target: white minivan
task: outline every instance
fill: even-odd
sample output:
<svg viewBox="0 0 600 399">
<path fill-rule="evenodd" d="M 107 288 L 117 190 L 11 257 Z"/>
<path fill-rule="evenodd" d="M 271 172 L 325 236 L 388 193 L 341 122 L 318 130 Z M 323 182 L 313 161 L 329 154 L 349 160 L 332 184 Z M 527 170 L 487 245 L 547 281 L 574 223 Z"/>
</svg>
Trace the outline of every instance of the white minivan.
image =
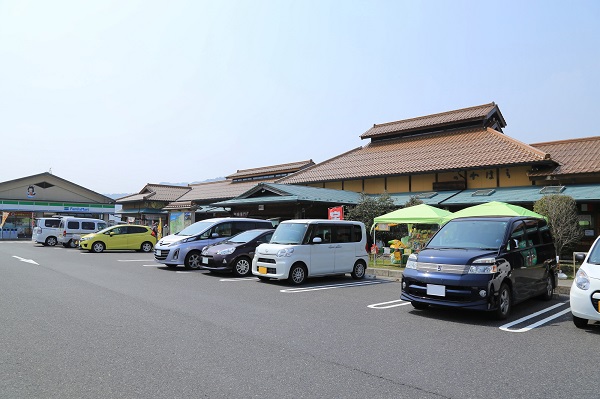
<svg viewBox="0 0 600 399">
<path fill-rule="evenodd" d="M 103 220 L 90 218 L 68 217 L 63 217 L 60 222 L 59 227 L 58 242 L 62 244 L 65 247 L 69 247 L 73 248 L 77 247 L 77 241 L 80 236 L 96 232 L 107 227 L 107 222 Z"/>
<path fill-rule="evenodd" d="M 46 246 L 55 246 L 57 243 L 57 239 L 59 231 L 58 227 L 61 219 L 57 217 L 53 217 L 51 218 L 39 218 L 35 219 L 35 226 L 33 230 L 32 237 L 32 241 L 35 243 L 40 243 Z"/>
<path fill-rule="evenodd" d="M 365 276 L 368 260 L 366 228 L 362 222 L 352 221 L 328 220 L 315 219 L 303 220 L 287 220 L 278 225 L 269 243 L 259 245 L 256 249 L 252 265 L 252 273 L 262 280 L 275 279 L 286 279 L 293 284 L 301 284 L 308 277 L 350 273 L 354 279 L 360 279 Z"/>
</svg>

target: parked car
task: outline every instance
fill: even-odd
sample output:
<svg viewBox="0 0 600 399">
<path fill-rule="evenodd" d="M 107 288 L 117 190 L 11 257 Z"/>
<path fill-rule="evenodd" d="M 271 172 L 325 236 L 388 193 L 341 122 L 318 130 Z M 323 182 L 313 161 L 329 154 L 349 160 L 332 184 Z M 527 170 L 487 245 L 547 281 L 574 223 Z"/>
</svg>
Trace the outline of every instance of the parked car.
<svg viewBox="0 0 600 399">
<path fill-rule="evenodd" d="M 151 228 L 147 226 L 135 225 L 129 225 L 117 225 L 103 229 L 95 233 L 84 235 L 80 238 L 79 248 L 93 252 L 100 253 L 106 250 L 134 250 L 144 252 L 151 252 L 156 242 L 156 238 L 152 233 Z"/>
<path fill-rule="evenodd" d="M 257 246 L 263 243 L 268 243 L 273 235 L 274 229 L 257 229 L 245 231 L 223 241 L 206 247 L 202 250 L 202 269 L 214 271 L 230 271 L 237 276 L 244 277 L 252 274 L 252 270 L 251 263 Z"/>
<path fill-rule="evenodd" d="M 362 222 L 349 221 L 317 220 L 290 220 L 284 221 L 278 225 L 270 242 L 258 246 L 252 263 L 252 273 L 262 280 L 275 279 L 286 279 L 293 284 L 301 284 L 308 277 L 350 273 L 354 279 L 362 279 L 365 275 L 368 260 L 366 228 Z"/>
<path fill-rule="evenodd" d="M 574 324 L 579 328 L 585 328 L 590 320 L 595 321 L 600 321 L 600 235 L 595 241 L 587 255 L 581 254 L 576 254 L 576 260 L 583 263 L 579 269 L 578 269 L 570 291 L 570 306 Z"/>
<path fill-rule="evenodd" d="M 266 220 L 247 218 L 213 218 L 197 222 L 187 227 L 179 232 L 160 239 L 156 245 L 155 250 L 155 260 L 159 263 L 165 264 L 168 267 L 175 267 L 180 264 L 184 264 L 187 269 L 199 269 L 202 265 L 201 259 L 202 257 L 201 252 L 204 247 L 223 241 L 241 232 L 258 228 L 265 229 L 273 227 L 272 223 Z"/>
<path fill-rule="evenodd" d="M 58 242 L 62 244 L 65 247 L 77 248 L 77 241 L 81 235 L 83 235 L 99 231 L 107 227 L 107 223 L 101 219 L 70 217 L 62 217 L 59 226 L 59 234 L 57 238 Z"/>
<path fill-rule="evenodd" d="M 401 299 L 411 302 L 416 309 L 424 309 L 431 305 L 462 308 L 494 312 L 500 320 L 508 316 L 514 304 L 535 296 L 548 300 L 552 298 L 557 279 L 556 253 L 547 222 L 542 219 L 527 217 L 469 217 L 454 219 L 443 225 L 420 252 L 409 256 L 401 283 Z"/>
<path fill-rule="evenodd" d="M 39 218 L 35 219 L 35 226 L 32 233 L 32 241 L 35 243 L 40 243 L 46 246 L 54 246 L 58 243 L 57 239 L 59 232 L 60 218 L 55 217 L 51 218 Z"/>
</svg>

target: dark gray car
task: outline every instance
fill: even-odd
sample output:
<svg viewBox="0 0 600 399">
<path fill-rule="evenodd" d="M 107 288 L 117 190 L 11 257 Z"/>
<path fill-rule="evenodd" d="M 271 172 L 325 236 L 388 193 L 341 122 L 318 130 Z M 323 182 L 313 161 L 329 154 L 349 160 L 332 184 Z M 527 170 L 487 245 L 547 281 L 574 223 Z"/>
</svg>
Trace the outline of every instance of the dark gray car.
<svg viewBox="0 0 600 399">
<path fill-rule="evenodd" d="M 240 233 L 226 240 L 204 248 L 201 254 L 201 269 L 216 271 L 231 271 L 234 275 L 242 277 L 251 275 L 252 261 L 256 247 L 263 243 L 268 243 L 273 235 L 274 229 L 255 229 Z"/>
</svg>

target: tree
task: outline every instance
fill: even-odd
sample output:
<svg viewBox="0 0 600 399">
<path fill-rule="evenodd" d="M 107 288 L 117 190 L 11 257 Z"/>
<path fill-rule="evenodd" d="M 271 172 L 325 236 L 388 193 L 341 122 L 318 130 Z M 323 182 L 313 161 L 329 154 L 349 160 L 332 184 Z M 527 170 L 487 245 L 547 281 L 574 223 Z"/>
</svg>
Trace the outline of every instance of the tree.
<svg viewBox="0 0 600 399">
<path fill-rule="evenodd" d="M 556 254 L 560 256 L 564 248 L 576 243 L 583 235 L 583 231 L 579 225 L 576 202 L 572 197 L 565 195 L 554 194 L 547 195 L 534 203 L 534 211 L 546 217 L 547 217 L 549 227 L 555 241 Z"/>
<path fill-rule="evenodd" d="M 393 201 L 389 194 L 385 193 L 375 198 L 362 193 L 361 194 L 361 198 L 356 206 L 348 211 L 345 219 L 363 222 L 368 230 L 370 229 L 374 222 L 374 218 L 390 212 L 398 208 Z"/>
<path fill-rule="evenodd" d="M 404 208 L 417 205 L 423 204 L 424 202 L 420 199 L 415 196 L 411 196 L 408 201 L 404 204 Z"/>
</svg>

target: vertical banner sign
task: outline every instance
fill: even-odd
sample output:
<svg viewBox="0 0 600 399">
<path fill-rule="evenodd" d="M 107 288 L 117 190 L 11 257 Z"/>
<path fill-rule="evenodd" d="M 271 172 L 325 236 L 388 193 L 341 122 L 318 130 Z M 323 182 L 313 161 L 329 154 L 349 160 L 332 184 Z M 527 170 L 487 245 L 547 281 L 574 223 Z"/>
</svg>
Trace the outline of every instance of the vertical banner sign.
<svg viewBox="0 0 600 399">
<path fill-rule="evenodd" d="M 328 208 L 328 219 L 333 220 L 342 220 L 344 219 L 343 214 L 343 206 L 340 206 L 336 207 Z"/>
<path fill-rule="evenodd" d="M 10 214 L 9 212 L 3 212 L 2 217 L 2 221 L 0 227 L 1 228 L 3 228 L 4 224 L 5 224 L 6 220 Z"/>
</svg>

